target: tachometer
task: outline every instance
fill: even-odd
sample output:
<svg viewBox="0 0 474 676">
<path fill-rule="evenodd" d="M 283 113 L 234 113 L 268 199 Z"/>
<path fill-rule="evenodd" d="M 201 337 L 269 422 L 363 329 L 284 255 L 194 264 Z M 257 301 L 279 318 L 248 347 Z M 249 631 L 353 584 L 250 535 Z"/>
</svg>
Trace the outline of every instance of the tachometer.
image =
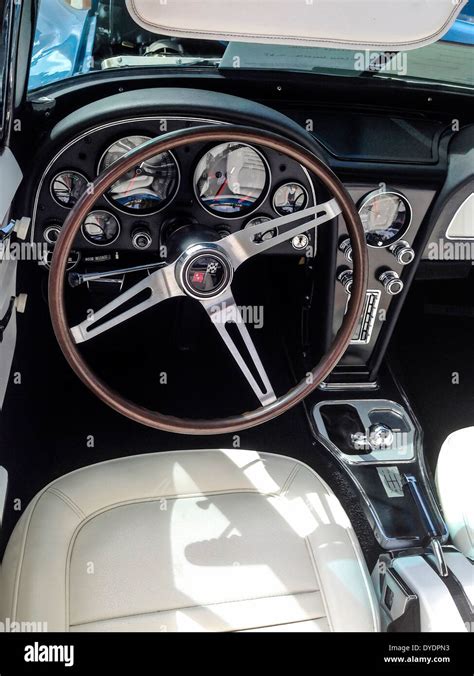
<svg viewBox="0 0 474 676">
<path fill-rule="evenodd" d="M 74 171 L 63 171 L 55 176 L 52 180 L 50 186 L 51 195 L 60 206 L 67 208 L 71 208 L 75 205 L 77 201 L 85 191 L 88 185 L 88 181 L 81 173 Z"/>
<path fill-rule="evenodd" d="M 179 170 L 176 160 L 171 152 L 165 152 L 157 155 L 138 165 L 132 170 L 123 175 L 111 188 L 107 194 L 107 198 L 118 208 L 127 213 L 146 215 L 158 212 L 170 203 L 179 188 Z M 131 150 L 150 140 L 149 136 L 135 135 L 123 138 L 115 142 L 106 150 L 99 163 L 99 173 L 105 170 Z"/>
<path fill-rule="evenodd" d="M 399 240 L 407 231 L 411 223 L 412 211 L 410 204 L 404 196 L 395 192 L 384 192 L 377 190 L 365 196 L 359 208 L 359 213 L 366 235 L 367 245 L 374 247 L 387 247 Z"/>
<path fill-rule="evenodd" d="M 89 243 L 99 246 L 104 246 L 113 243 L 118 237 L 120 233 L 120 224 L 115 215 L 103 210 L 97 210 L 88 214 L 82 226 L 82 234 Z"/>
<path fill-rule="evenodd" d="M 194 182 L 196 194 L 203 207 L 211 213 L 233 218 L 237 218 L 248 214 L 253 211 L 268 189 L 270 178 L 270 171 L 266 160 L 262 154 L 252 147 L 242 143 L 232 142 L 218 145 L 210 149 L 201 159 L 196 168 L 194 176 Z"/>
</svg>

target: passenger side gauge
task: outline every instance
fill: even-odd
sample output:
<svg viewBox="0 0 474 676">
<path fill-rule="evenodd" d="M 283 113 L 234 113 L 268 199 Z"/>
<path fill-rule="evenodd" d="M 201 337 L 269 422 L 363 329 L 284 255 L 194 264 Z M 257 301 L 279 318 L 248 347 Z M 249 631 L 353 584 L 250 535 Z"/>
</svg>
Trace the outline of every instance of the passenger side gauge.
<svg viewBox="0 0 474 676">
<path fill-rule="evenodd" d="M 305 188 L 300 183 L 294 182 L 289 182 L 279 187 L 275 192 L 273 199 L 273 209 L 280 215 L 285 215 L 294 213 L 305 208 L 308 203 L 308 194 Z"/>
<path fill-rule="evenodd" d="M 126 213 L 145 215 L 156 213 L 169 204 L 176 194 L 179 186 L 179 170 L 177 162 L 171 152 L 166 152 L 155 156 L 137 166 L 122 176 L 110 189 L 107 194 L 107 198 L 113 205 Z M 99 174 L 108 168 L 128 152 L 142 145 L 151 139 L 147 136 L 135 135 L 123 138 L 112 144 L 106 151 L 100 160 L 98 170 Z"/>
<path fill-rule="evenodd" d="M 117 218 L 112 214 L 103 210 L 97 210 L 88 214 L 82 226 L 82 234 L 88 242 L 97 246 L 104 246 L 113 243 L 118 237 L 120 233 L 120 224 Z"/>
<path fill-rule="evenodd" d="M 209 150 L 201 159 L 196 168 L 194 176 L 194 183 L 196 195 L 203 207 L 211 213 L 222 217 L 237 218 L 252 212 L 265 195 L 270 182 L 270 171 L 267 161 L 261 153 L 252 147 L 241 143 L 234 142 L 220 144 Z"/>
<path fill-rule="evenodd" d="M 66 208 L 72 208 L 85 191 L 88 185 L 88 181 L 81 173 L 74 171 L 65 171 L 58 174 L 52 179 L 50 187 L 51 195 L 58 204 Z"/>
<path fill-rule="evenodd" d="M 363 199 L 359 209 L 359 213 L 366 235 L 367 244 L 372 247 L 378 248 L 390 246 L 403 237 L 410 226 L 412 215 L 411 205 L 405 197 L 399 193 L 376 190 L 369 194 Z"/>
</svg>

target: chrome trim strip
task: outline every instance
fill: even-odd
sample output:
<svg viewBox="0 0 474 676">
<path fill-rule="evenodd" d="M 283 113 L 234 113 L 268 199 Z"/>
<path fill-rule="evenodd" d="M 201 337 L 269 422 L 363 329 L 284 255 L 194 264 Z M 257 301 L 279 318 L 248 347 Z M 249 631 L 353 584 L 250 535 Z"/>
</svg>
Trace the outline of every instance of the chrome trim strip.
<svg viewBox="0 0 474 676">
<path fill-rule="evenodd" d="M 360 390 L 364 391 L 377 390 L 379 387 L 378 381 L 367 382 L 341 383 L 334 383 L 323 381 L 317 388 L 324 391 L 341 391 Z"/>
</svg>

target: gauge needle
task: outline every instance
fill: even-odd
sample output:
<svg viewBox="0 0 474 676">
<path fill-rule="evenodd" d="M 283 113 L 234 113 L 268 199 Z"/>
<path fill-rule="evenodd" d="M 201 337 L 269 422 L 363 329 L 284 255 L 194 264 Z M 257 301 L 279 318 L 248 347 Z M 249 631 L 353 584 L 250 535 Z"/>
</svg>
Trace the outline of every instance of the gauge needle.
<svg viewBox="0 0 474 676">
<path fill-rule="evenodd" d="M 224 181 L 220 187 L 216 194 L 216 198 L 217 197 L 221 194 L 224 189 L 228 184 L 228 181 L 227 176 Z"/>
</svg>

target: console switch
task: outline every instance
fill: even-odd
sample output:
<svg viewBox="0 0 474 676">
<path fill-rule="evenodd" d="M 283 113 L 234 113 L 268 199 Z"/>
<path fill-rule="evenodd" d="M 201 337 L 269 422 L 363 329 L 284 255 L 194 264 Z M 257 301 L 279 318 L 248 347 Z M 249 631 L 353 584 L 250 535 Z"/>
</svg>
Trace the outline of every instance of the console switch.
<svg viewBox="0 0 474 676">
<path fill-rule="evenodd" d="M 402 241 L 395 244 L 388 249 L 394 256 L 397 260 L 400 265 L 407 265 L 413 262 L 415 255 L 415 251 L 406 241 Z"/>
<path fill-rule="evenodd" d="M 404 285 L 398 274 L 394 271 L 388 270 L 379 274 L 379 280 L 383 285 L 386 292 L 390 295 L 397 295 L 401 293 L 404 287 Z"/>
</svg>

